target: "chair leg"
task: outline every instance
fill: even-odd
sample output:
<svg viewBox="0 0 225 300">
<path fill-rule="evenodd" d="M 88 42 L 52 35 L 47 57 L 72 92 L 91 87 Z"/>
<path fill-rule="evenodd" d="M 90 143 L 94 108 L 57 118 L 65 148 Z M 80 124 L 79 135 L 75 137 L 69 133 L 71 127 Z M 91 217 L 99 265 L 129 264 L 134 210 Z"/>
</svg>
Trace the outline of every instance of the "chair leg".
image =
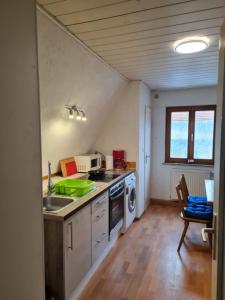
<svg viewBox="0 0 225 300">
<path fill-rule="evenodd" d="M 189 226 L 189 222 L 188 221 L 184 221 L 184 227 L 182 235 L 177 249 L 177 252 L 179 252 L 185 237 L 187 230 Z"/>
</svg>

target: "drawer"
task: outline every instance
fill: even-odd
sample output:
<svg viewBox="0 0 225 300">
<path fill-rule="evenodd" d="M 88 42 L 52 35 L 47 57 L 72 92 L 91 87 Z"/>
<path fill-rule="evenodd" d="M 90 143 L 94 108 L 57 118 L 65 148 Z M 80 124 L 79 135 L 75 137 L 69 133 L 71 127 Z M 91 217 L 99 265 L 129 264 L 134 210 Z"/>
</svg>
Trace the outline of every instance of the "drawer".
<svg viewBox="0 0 225 300">
<path fill-rule="evenodd" d="M 107 208 L 108 206 L 109 197 L 108 196 L 108 191 L 106 192 L 99 197 L 94 201 L 92 203 L 92 214 L 95 214 L 99 211 L 97 210 L 102 210 L 103 208 Z"/>
<path fill-rule="evenodd" d="M 102 234 L 98 236 L 98 238 L 93 240 L 92 247 L 92 262 L 96 261 L 101 255 L 105 249 L 108 243 L 108 232 L 103 232 Z"/>
<path fill-rule="evenodd" d="M 104 214 L 101 218 L 92 220 L 92 236 L 93 240 L 98 239 L 99 239 L 99 236 L 106 232 L 108 233 L 109 229 L 109 222 L 108 213 L 109 212 L 105 213 Z"/>
<path fill-rule="evenodd" d="M 92 221 L 94 224 L 97 223 L 103 219 L 107 216 L 108 216 L 109 211 L 108 209 L 108 205 L 102 205 L 101 210 L 100 208 L 96 211 L 93 213 L 92 214 Z"/>
</svg>

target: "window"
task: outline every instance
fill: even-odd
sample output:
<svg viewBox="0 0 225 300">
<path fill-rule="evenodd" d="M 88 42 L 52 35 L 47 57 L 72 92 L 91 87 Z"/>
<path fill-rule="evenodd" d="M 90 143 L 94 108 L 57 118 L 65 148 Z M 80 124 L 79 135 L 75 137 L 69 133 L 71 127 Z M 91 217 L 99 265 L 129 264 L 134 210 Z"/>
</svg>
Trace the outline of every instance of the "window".
<svg viewBox="0 0 225 300">
<path fill-rule="evenodd" d="M 166 110 L 166 157 L 165 161 L 169 163 L 178 163 L 201 164 L 214 164 L 214 145 L 215 129 L 216 105 L 208 105 L 206 106 L 173 107 L 168 107 Z"/>
</svg>

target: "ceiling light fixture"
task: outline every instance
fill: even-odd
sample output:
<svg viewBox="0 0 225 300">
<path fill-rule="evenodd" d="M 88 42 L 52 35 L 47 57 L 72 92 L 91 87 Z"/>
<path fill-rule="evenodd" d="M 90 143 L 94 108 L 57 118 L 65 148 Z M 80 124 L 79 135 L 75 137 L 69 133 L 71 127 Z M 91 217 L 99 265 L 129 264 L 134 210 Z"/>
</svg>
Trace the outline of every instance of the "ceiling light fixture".
<svg viewBox="0 0 225 300">
<path fill-rule="evenodd" d="M 174 45 L 174 49 L 177 53 L 184 54 L 190 54 L 200 52 L 208 48 L 209 46 L 209 40 L 205 37 L 191 37 L 193 38 L 188 38 L 181 40 L 177 41 Z"/>
<path fill-rule="evenodd" d="M 87 119 L 85 114 L 84 111 L 78 108 L 77 105 L 65 105 L 65 108 L 69 110 L 69 119 L 74 119 L 74 112 L 76 112 L 76 120 L 79 121 L 86 121 Z"/>
</svg>

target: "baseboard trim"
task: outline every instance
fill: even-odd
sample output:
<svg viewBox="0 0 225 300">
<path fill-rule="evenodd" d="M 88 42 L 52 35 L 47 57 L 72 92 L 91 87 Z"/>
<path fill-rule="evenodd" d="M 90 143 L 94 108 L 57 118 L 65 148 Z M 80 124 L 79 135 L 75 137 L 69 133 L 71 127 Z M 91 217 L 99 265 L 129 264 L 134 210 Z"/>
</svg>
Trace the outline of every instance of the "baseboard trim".
<svg viewBox="0 0 225 300">
<path fill-rule="evenodd" d="M 179 207 L 179 201 L 176 199 L 169 200 L 163 199 L 161 199 L 151 198 L 150 203 L 150 205 L 157 205 L 172 206 Z"/>
</svg>

